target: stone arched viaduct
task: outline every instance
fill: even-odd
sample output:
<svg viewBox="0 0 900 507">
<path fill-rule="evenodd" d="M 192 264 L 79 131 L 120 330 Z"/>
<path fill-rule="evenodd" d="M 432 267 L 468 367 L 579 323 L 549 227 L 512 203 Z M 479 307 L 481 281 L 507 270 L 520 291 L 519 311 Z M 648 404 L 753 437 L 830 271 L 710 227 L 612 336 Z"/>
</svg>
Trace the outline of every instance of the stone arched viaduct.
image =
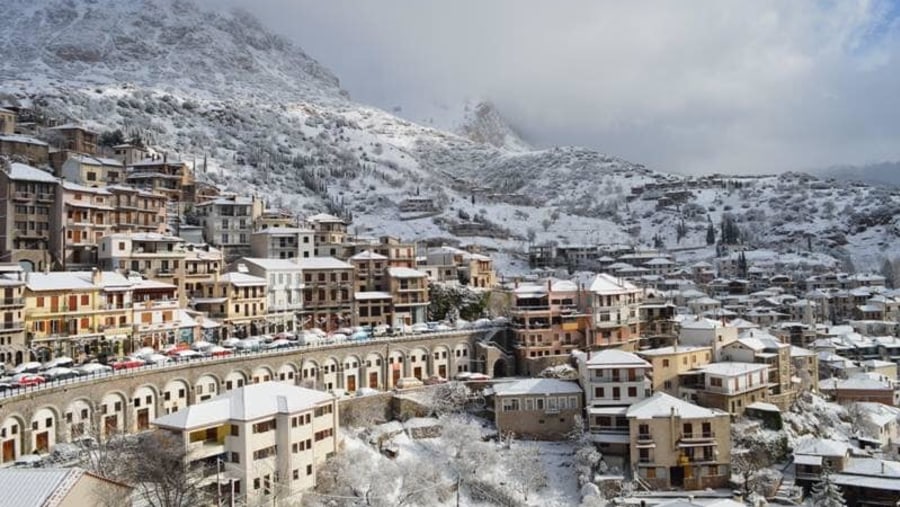
<svg viewBox="0 0 900 507">
<path fill-rule="evenodd" d="M 276 381 L 325 390 L 355 391 L 363 387 L 386 390 L 392 388 L 401 377 L 417 377 L 424 380 L 433 374 L 448 378 L 465 371 L 483 371 L 485 367 L 476 357 L 479 338 L 493 330 L 472 330 L 312 347 L 307 347 L 184 363 L 162 367 L 147 367 L 95 378 L 60 384 L 0 398 L 0 466 L 15 460 L 19 456 L 37 451 L 46 452 L 59 442 L 69 442 L 83 436 L 103 437 L 113 433 L 129 433 L 146 429 L 155 418 L 249 383 Z"/>
</svg>

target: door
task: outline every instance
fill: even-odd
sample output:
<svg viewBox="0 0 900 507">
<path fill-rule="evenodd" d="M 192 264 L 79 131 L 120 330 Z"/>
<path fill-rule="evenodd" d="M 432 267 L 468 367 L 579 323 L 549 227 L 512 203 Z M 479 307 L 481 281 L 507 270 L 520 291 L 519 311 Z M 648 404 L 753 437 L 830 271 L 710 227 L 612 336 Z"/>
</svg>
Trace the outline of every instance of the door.
<svg viewBox="0 0 900 507">
<path fill-rule="evenodd" d="M 149 408 L 144 408 L 137 411 L 137 427 L 138 431 L 149 429 Z"/>
<path fill-rule="evenodd" d="M 370 372 L 369 375 L 369 388 L 373 388 L 374 389 L 378 388 L 378 373 L 376 372 Z"/>
<path fill-rule="evenodd" d="M 395 367 L 392 371 L 392 381 L 391 385 L 393 386 L 396 385 L 399 380 L 401 375 L 401 371 L 400 370 L 399 365 L 395 365 Z"/>
<path fill-rule="evenodd" d="M 346 382 L 346 390 L 350 392 L 355 392 L 356 390 L 356 380 L 355 375 L 351 375 L 347 377 Z"/>
<path fill-rule="evenodd" d="M 110 415 L 105 417 L 104 422 L 105 434 L 107 437 L 111 435 L 116 433 L 118 428 L 117 419 L 117 415 Z"/>
<path fill-rule="evenodd" d="M 413 376 L 421 381 L 422 377 L 422 367 L 414 367 L 413 372 Z"/>
<path fill-rule="evenodd" d="M 49 433 L 45 431 L 36 435 L 36 452 L 47 452 L 49 447 Z"/>
<path fill-rule="evenodd" d="M 447 369 L 446 365 L 441 364 L 443 365 L 439 365 L 438 370 L 438 376 L 439 376 L 446 379 L 447 377 Z"/>
<path fill-rule="evenodd" d="M 670 487 L 682 487 L 684 484 L 684 469 L 680 466 L 676 466 L 674 467 L 670 467 Z"/>
<path fill-rule="evenodd" d="M 7 462 L 13 461 L 16 459 L 15 452 L 15 440 L 5 440 L 2 445 L 2 462 L 6 463 Z"/>
</svg>

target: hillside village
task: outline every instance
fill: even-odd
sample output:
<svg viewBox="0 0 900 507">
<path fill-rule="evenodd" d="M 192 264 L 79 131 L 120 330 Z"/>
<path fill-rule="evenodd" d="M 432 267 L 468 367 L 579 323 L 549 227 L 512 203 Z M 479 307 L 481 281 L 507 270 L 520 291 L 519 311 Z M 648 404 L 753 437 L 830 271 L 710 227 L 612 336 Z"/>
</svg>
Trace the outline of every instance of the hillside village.
<svg viewBox="0 0 900 507">
<path fill-rule="evenodd" d="M 847 505 L 888 505 L 899 497 L 900 470 L 900 388 L 898 377 L 900 301 L 890 269 L 883 274 L 844 273 L 840 262 L 827 256 L 791 255 L 716 242 L 721 255 L 711 262 L 692 260 L 681 252 L 619 245 L 530 247 L 530 274 L 501 277 L 479 247 L 437 244 L 418 238 L 369 238 L 352 234 L 350 218 L 321 213 L 301 217 L 269 206 L 261 196 L 229 193 L 198 178 L 196 167 L 119 133 L 98 133 L 77 124 L 41 125 L 27 108 L 0 108 L 3 201 L 7 217 L 1 228 L 5 300 L 0 359 L 13 376 L 0 383 L 6 395 L 54 384 L 102 367 L 119 371 L 199 357 L 226 357 L 248 348 L 281 349 L 460 329 L 485 322 L 503 329 L 479 344 L 480 363 L 458 363 L 456 371 L 425 365 L 365 385 L 345 373 L 304 386 L 322 390 L 318 400 L 337 412 L 336 400 L 373 390 L 398 389 L 422 403 L 425 417 L 451 384 L 488 402 L 481 410 L 500 436 L 525 441 L 572 441 L 595 450 L 597 457 L 579 477 L 584 505 L 631 496 L 659 506 L 688 491 L 703 505 L 728 505 L 722 496 L 740 501 L 818 502 L 822 484 L 838 486 Z M 30 451 L 53 454 L 53 442 L 32 431 L 33 445 L 17 443 L 12 427 L 1 463 L 12 466 Z M 188 432 L 175 412 L 151 422 L 153 427 Z M 332 415 L 328 451 L 314 457 L 323 461 L 339 448 L 338 418 Z M 401 204 L 412 212 L 429 212 L 429 201 L 411 198 Z M 829 416 L 837 427 L 809 419 L 809 409 Z M 729 224 L 709 225 L 713 237 L 725 238 Z M 315 478 L 291 485 L 299 490 L 315 487 Z M 445 416 L 422 427 L 454 424 Z M 253 396 L 270 396 L 264 381 Z M 528 501 L 506 491 L 512 503 Z M 203 411 L 204 402 L 182 411 Z"/>
</svg>

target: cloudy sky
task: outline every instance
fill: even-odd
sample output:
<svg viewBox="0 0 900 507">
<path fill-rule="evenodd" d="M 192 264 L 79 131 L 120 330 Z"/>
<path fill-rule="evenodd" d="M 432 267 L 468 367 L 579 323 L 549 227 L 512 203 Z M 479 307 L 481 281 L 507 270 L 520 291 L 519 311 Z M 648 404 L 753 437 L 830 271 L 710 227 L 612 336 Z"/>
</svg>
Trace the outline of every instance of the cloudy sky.
<svg viewBox="0 0 900 507">
<path fill-rule="evenodd" d="M 448 122 L 465 100 L 491 99 L 527 141 L 537 146 L 584 145 L 663 170 L 687 172 L 765 172 L 900 159 L 900 1 L 798 0 L 729 1 L 725 0 L 619 2 L 595 0 L 540 1 L 522 0 L 207 0 L 222 9 L 225 4 L 244 6 L 270 27 L 292 39 L 336 73 L 356 100 L 388 109 L 402 107 L 400 114 L 416 120 L 433 118 L 438 125 Z"/>
</svg>

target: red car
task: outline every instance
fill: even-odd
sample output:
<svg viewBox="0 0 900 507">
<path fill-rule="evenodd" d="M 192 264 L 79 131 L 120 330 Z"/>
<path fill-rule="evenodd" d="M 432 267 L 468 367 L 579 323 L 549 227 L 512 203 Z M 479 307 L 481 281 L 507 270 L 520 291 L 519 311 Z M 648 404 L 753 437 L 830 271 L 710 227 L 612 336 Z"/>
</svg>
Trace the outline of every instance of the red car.
<svg viewBox="0 0 900 507">
<path fill-rule="evenodd" d="M 45 383 L 45 380 L 43 376 L 32 374 L 24 374 L 16 380 L 15 384 L 19 387 L 26 387 L 39 385 Z"/>
<path fill-rule="evenodd" d="M 113 370 L 120 370 L 133 368 L 137 368 L 145 365 L 145 362 L 141 360 L 133 358 L 125 358 L 125 359 L 112 363 Z"/>
</svg>

